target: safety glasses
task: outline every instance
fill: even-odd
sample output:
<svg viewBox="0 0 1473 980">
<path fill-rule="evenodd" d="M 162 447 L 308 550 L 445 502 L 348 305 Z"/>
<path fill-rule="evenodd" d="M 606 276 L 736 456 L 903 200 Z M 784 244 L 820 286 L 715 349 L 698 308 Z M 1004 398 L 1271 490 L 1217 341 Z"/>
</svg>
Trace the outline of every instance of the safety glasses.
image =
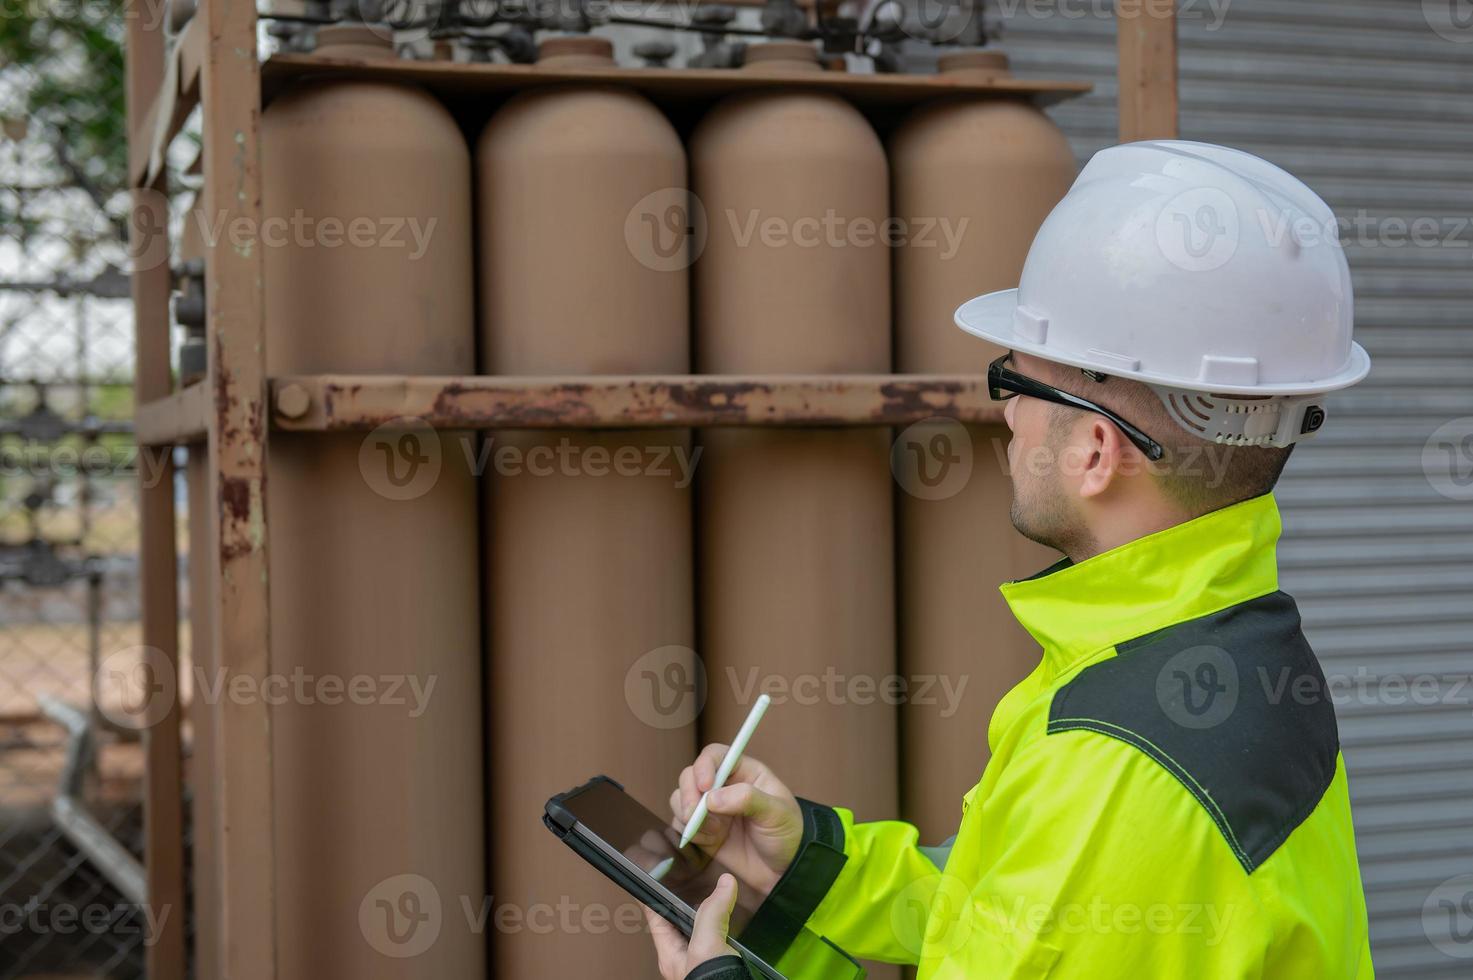
<svg viewBox="0 0 1473 980">
<path fill-rule="evenodd" d="M 1164 454 L 1163 447 L 1139 429 L 1109 409 L 1083 398 L 1020 374 L 1006 366 L 1012 355 L 1008 352 L 989 365 L 988 378 L 990 397 L 996 401 L 1004 401 L 1019 394 L 1101 415 L 1120 429 L 1132 443 L 1151 461 L 1160 460 Z"/>
</svg>

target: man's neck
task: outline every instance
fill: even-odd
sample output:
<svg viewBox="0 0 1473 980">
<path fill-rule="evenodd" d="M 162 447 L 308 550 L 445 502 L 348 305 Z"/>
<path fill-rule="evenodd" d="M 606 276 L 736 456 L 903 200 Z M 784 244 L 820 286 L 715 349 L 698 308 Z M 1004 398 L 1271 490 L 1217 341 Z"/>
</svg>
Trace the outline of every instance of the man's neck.
<svg viewBox="0 0 1473 980">
<path fill-rule="evenodd" d="M 1073 563 L 1078 563 L 1136 540 L 1188 521 L 1197 516 L 1164 506 L 1116 506 L 1090 520 L 1090 532 L 1087 541 L 1065 550 L 1066 555 Z"/>
</svg>

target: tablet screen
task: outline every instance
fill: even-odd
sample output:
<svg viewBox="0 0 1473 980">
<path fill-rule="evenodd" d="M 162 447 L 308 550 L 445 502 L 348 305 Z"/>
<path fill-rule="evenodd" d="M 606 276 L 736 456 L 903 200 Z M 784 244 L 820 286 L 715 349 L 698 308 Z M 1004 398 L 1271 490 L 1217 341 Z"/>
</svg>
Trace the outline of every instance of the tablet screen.
<svg viewBox="0 0 1473 980">
<path fill-rule="evenodd" d="M 611 782 L 599 780 L 584 787 L 564 799 L 563 804 L 585 828 L 639 869 L 648 874 L 686 906 L 685 910 L 693 916 L 696 908 L 713 892 L 721 874 L 727 870 L 694 845 L 679 848 L 679 833 L 666 821 L 660 819 Z M 738 899 L 730 920 L 730 934 L 739 938 L 760 903 L 762 898 L 742 884 L 739 876 Z"/>
</svg>

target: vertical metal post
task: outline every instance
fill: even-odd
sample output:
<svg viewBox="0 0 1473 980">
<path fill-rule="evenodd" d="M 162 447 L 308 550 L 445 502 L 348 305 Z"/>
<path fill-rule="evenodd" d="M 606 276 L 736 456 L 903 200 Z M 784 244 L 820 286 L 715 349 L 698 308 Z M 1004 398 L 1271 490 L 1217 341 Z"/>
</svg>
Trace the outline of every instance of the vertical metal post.
<svg viewBox="0 0 1473 980">
<path fill-rule="evenodd" d="M 169 702 L 148 704 L 144 743 L 147 761 L 144 804 L 148 902 L 159 933 L 150 937 L 146 967 L 151 980 L 183 980 L 186 973 L 184 933 L 185 907 L 180 714 L 178 699 L 178 601 L 172 454 L 166 449 L 149 448 L 144 451 L 161 453 L 158 466 L 139 466 L 140 554 L 142 593 L 142 644 L 149 650 L 144 669 L 173 673 L 173 684 L 154 680 Z M 135 265 L 132 281 L 136 338 L 135 403 L 142 404 L 170 394 L 168 216 L 163 176 L 157 186 L 134 189 L 130 244 Z M 130 135 L 139 140 L 142 122 L 165 77 L 164 32 L 157 0 L 129 0 L 127 7 L 127 98 Z"/>
<path fill-rule="evenodd" d="M 233 247 L 228 241 L 206 249 L 208 372 L 206 381 L 211 399 L 208 435 L 215 597 L 213 635 L 220 666 L 228 678 L 252 677 L 258 690 L 270 668 L 265 490 L 267 427 L 262 249 Z M 222 897 L 220 975 L 228 980 L 270 980 L 277 975 L 276 870 L 271 716 L 260 697 L 241 701 L 225 697 L 209 709 L 218 713 L 220 893 Z M 255 6 L 250 0 L 203 0 L 196 16 L 204 18 L 207 42 L 200 83 L 203 132 L 204 210 L 210 222 L 258 231 L 261 218 L 259 131 L 261 91 Z"/>
<path fill-rule="evenodd" d="M 1116 0 L 1119 71 L 1119 133 L 1121 142 L 1155 139 L 1173 139 L 1178 137 L 1178 83 L 1177 30 L 1175 0 Z"/>
</svg>

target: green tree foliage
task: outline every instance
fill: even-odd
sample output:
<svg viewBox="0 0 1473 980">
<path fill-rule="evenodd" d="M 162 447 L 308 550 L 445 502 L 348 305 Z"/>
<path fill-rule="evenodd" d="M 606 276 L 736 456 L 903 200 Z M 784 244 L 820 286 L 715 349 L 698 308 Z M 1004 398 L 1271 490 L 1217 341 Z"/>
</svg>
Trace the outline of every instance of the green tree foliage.
<svg viewBox="0 0 1473 980">
<path fill-rule="evenodd" d="M 7 135 L 41 140 L 50 148 L 53 170 L 48 179 L 82 189 L 119 230 L 117 194 L 126 187 L 127 153 L 123 43 L 125 24 L 121 0 L 0 0 L 0 92 L 3 96 Z M 7 233 L 26 238 L 22 210 L 0 201 L 0 220 Z"/>
</svg>

